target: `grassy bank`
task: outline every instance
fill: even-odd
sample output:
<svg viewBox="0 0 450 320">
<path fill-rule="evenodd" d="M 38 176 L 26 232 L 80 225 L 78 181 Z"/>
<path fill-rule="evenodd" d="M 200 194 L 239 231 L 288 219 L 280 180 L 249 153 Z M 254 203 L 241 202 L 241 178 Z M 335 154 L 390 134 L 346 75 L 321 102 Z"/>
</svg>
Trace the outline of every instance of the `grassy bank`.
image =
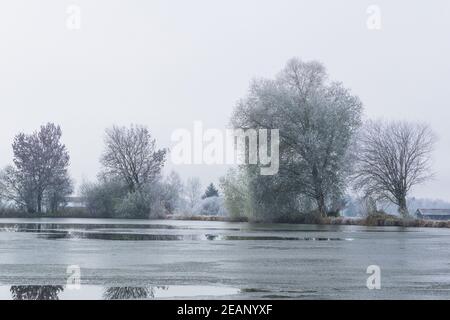
<svg viewBox="0 0 450 320">
<path fill-rule="evenodd" d="M 397 216 L 381 213 L 377 213 L 364 218 L 348 218 L 344 217 L 332 218 L 322 218 L 322 224 L 335 225 L 350 225 L 373 226 L 379 226 L 383 227 L 388 226 L 404 227 L 408 227 L 415 228 L 413 227 L 434 228 L 450 228 L 450 221 L 427 220 L 411 218 L 403 219 Z"/>
<path fill-rule="evenodd" d="M 244 217 L 237 218 L 233 218 L 222 216 L 217 216 L 197 215 L 171 215 L 166 217 L 166 219 L 171 220 L 193 221 L 211 221 L 232 222 L 248 222 L 248 219 Z"/>
<path fill-rule="evenodd" d="M 450 221 L 446 221 L 426 220 L 410 218 L 411 219 L 405 219 L 392 215 L 381 213 L 377 213 L 364 218 L 334 217 L 329 217 L 323 218 L 306 215 L 297 219 L 293 219 L 277 221 L 272 221 L 271 223 L 307 224 L 334 225 L 348 225 L 371 226 L 377 226 L 384 227 L 388 226 L 405 227 L 444 228 L 450 228 Z M 221 216 L 195 216 L 175 215 L 167 217 L 167 219 L 174 220 L 203 221 L 243 222 L 265 223 L 262 221 L 250 220 L 244 217 L 236 218 L 235 219 Z"/>
</svg>

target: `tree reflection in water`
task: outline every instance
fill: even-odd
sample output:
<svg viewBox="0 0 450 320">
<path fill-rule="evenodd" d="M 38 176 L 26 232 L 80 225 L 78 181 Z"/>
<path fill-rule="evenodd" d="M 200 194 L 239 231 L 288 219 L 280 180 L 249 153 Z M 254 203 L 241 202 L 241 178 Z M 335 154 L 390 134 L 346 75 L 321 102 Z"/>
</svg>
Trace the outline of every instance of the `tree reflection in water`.
<svg viewBox="0 0 450 320">
<path fill-rule="evenodd" d="M 34 285 L 22 286 L 11 286 L 10 290 L 13 300 L 59 300 L 58 294 L 64 291 L 64 286 L 50 285 L 45 286 L 39 285 Z M 155 288 L 165 290 L 169 287 L 162 286 L 154 287 L 148 286 L 146 287 L 112 287 L 106 288 L 103 294 L 103 298 L 107 300 L 122 300 L 151 299 L 155 298 Z"/>
<path fill-rule="evenodd" d="M 58 294 L 64 290 L 63 286 L 47 285 L 49 286 L 32 285 L 27 286 L 11 286 L 10 291 L 12 295 L 13 300 L 59 300 Z"/>
<path fill-rule="evenodd" d="M 151 299 L 155 297 L 155 292 L 154 287 L 110 287 L 105 290 L 103 295 L 104 299 L 109 300 L 123 300 L 144 299 Z M 161 289 L 166 290 L 166 287 L 156 287 Z"/>
</svg>

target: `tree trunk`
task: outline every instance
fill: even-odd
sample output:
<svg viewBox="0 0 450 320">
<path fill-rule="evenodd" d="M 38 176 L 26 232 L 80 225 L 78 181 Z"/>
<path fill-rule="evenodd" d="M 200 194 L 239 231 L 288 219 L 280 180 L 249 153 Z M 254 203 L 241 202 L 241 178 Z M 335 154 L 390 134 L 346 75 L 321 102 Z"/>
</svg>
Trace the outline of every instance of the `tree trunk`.
<svg viewBox="0 0 450 320">
<path fill-rule="evenodd" d="M 409 216 L 409 212 L 407 206 L 406 197 L 401 197 L 403 198 L 399 199 L 399 206 L 398 210 L 402 217 L 405 218 Z"/>
<path fill-rule="evenodd" d="M 37 197 L 37 213 L 40 214 L 42 213 L 42 194 L 39 193 Z"/>
<path fill-rule="evenodd" d="M 319 174 L 316 166 L 314 164 L 312 171 L 312 175 L 315 187 L 316 203 L 317 201 L 318 210 L 321 217 L 326 217 L 327 215 L 325 203 L 325 197 L 323 193 L 322 185 L 321 180 L 319 177 Z"/>
<path fill-rule="evenodd" d="M 326 209 L 325 200 L 323 195 L 319 195 L 316 200 L 317 202 L 319 214 L 322 216 L 320 217 L 326 217 L 327 215 Z"/>
<path fill-rule="evenodd" d="M 27 210 L 27 212 L 31 214 L 35 213 L 36 208 L 33 202 L 33 204 L 28 203 L 26 204 Z"/>
</svg>

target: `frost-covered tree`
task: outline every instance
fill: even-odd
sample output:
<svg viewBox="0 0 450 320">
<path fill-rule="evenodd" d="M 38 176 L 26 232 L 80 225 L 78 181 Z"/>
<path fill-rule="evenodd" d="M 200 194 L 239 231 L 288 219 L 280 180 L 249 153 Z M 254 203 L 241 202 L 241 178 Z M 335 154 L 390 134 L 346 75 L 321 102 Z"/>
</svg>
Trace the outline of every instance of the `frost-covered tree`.
<svg viewBox="0 0 450 320">
<path fill-rule="evenodd" d="M 180 210 L 180 209 L 184 207 L 184 200 L 182 196 L 184 192 L 184 186 L 179 175 L 175 172 L 173 170 L 165 180 L 163 184 L 163 201 L 165 209 L 167 214 L 173 214 Z"/>
<path fill-rule="evenodd" d="M 178 191 L 173 191 L 175 182 L 171 183 L 172 175 L 168 177 L 168 182 L 162 181 L 161 172 L 166 159 L 167 149 L 156 149 L 156 141 L 152 137 L 148 129 L 143 126 L 133 125 L 129 127 L 120 127 L 114 126 L 106 130 L 105 143 L 105 150 L 101 158 L 101 162 L 104 168 L 99 177 L 99 182 L 94 184 L 84 184 L 82 193 L 88 208 L 94 215 L 130 218 L 155 218 L 164 216 L 167 211 L 174 210 Z"/>
<path fill-rule="evenodd" d="M 40 130 L 30 134 L 21 133 L 16 136 L 12 145 L 14 166 L 7 167 L 2 173 L 1 177 L 4 193 L 9 201 L 13 201 L 20 208 L 25 209 L 30 213 L 42 213 L 47 200 L 52 199 L 47 204 L 47 210 L 56 210 L 60 203 L 63 203 L 66 196 L 72 192 L 71 183 L 68 173 L 69 159 L 69 155 L 65 146 L 61 141 L 62 131 L 60 127 L 52 123 L 48 123 L 40 128 Z"/>
<path fill-rule="evenodd" d="M 155 139 L 153 139 L 148 129 L 143 126 L 132 125 L 130 128 L 114 126 L 106 130 L 105 145 L 105 150 L 101 158 L 101 162 L 105 169 L 106 174 L 121 178 L 127 185 L 130 192 L 138 191 L 141 187 L 157 178 L 159 175 L 166 159 L 166 149 L 157 149 Z"/>
<path fill-rule="evenodd" d="M 200 202 L 201 198 L 201 184 L 200 179 L 195 177 L 196 178 L 190 178 L 186 181 L 185 192 L 187 203 L 188 210 L 192 212 L 196 205 Z"/>
<path fill-rule="evenodd" d="M 259 174 L 259 169 L 255 166 L 242 166 L 238 168 L 229 170 L 226 176 L 221 179 L 221 185 L 224 195 L 224 204 L 228 213 L 233 218 L 238 219 L 245 217 L 253 221 L 280 222 L 289 222 L 297 220 L 299 214 L 309 212 L 313 210 L 310 199 L 290 188 L 286 188 L 284 182 L 285 178 L 281 175 L 263 176 Z"/>
<path fill-rule="evenodd" d="M 210 197 L 202 199 L 196 206 L 193 211 L 195 215 L 218 216 L 225 216 L 226 212 L 224 204 L 224 200 L 223 198 L 218 196 L 213 196 L 215 197 Z"/>
<path fill-rule="evenodd" d="M 399 213 L 404 217 L 408 215 L 407 198 L 410 191 L 413 187 L 424 182 L 431 177 L 431 154 L 434 147 L 435 137 L 432 131 L 427 125 L 414 123 L 392 121 L 388 122 L 379 120 L 368 122 L 361 131 L 358 141 L 357 158 L 355 174 L 355 188 L 363 191 L 365 195 L 369 195 L 379 200 L 387 200 L 398 206 Z"/>
<path fill-rule="evenodd" d="M 362 107 L 361 101 L 340 83 L 330 81 L 323 65 L 317 62 L 304 62 L 295 58 L 288 62 L 286 66 L 275 79 L 263 79 L 252 81 L 249 95 L 238 103 L 232 118 L 233 128 L 279 129 L 280 137 L 280 171 L 276 177 L 254 177 L 256 189 L 265 192 L 254 192 L 257 198 L 253 200 L 257 203 L 264 203 L 268 196 L 278 201 L 278 211 L 285 205 L 285 199 L 280 193 L 293 193 L 294 195 L 306 197 L 314 201 L 321 216 L 327 213 L 327 203 L 340 196 L 345 188 L 349 170 L 350 146 L 355 133 L 360 126 Z"/>
</svg>

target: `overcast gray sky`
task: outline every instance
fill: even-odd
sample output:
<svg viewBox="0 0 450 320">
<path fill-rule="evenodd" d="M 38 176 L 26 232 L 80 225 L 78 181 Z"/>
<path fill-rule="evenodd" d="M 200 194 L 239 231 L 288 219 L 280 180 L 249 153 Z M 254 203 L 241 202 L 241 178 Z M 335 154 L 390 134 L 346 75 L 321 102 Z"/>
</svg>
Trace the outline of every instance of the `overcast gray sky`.
<svg viewBox="0 0 450 320">
<path fill-rule="evenodd" d="M 273 77 L 292 56 L 306 60 L 317 59 L 325 64 L 332 79 L 341 81 L 363 100 L 366 116 L 429 122 L 439 139 L 434 157 L 435 180 L 415 190 L 416 196 L 450 200 L 450 60 L 450 0 L 402 1 L 326 0 L 312 1 L 290 0 L 151 0 L 95 0 L 39 0 L 4 0 L 0 6 L 0 167 L 12 162 L 11 140 L 18 131 L 30 132 L 49 121 L 60 124 L 64 132 L 63 139 L 71 153 L 71 174 L 79 184 L 84 179 L 94 179 L 100 168 L 99 158 L 103 148 L 103 131 L 113 124 L 125 125 L 136 123 L 148 125 L 160 146 L 171 147 L 170 134 L 177 128 L 191 129 L 195 120 L 202 120 L 206 128 L 225 128 L 236 101 L 246 94 L 250 80 L 255 77 Z M 183 177 L 200 176 L 204 184 L 218 179 L 226 170 L 220 166 L 174 166 L 168 162 L 167 170 L 177 170 Z M 81 27 L 78 31 L 66 28 L 67 8 L 72 3 L 81 8 Z M 369 30 L 366 26 L 368 5 L 378 5 L 381 10 L 381 30 Z"/>
</svg>

